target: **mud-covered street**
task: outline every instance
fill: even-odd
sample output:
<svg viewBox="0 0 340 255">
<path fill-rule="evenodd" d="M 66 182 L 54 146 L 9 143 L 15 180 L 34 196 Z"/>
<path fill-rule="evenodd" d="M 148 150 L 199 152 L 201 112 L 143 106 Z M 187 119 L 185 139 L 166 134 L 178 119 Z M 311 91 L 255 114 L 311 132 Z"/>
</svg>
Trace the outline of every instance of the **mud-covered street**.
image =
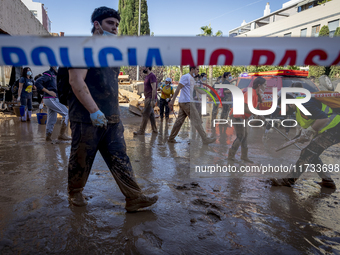
<svg viewBox="0 0 340 255">
<path fill-rule="evenodd" d="M 166 142 L 174 122 L 173 118 L 169 123 L 157 121 L 160 134 L 151 134 L 150 125 L 145 136 L 133 136 L 133 131 L 137 130 L 141 119 L 128 111 L 127 104 L 122 104 L 121 109 L 125 130 L 124 134 L 129 156 L 138 182 L 147 195 L 159 195 L 159 200 L 155 205 L 135 213 L 127 213 L 125 209 L 125 199 L 100 154 L 96 157 L 89 179 L 83 192 L 88 202 L 87 207 L 76 207 L 69 204 L 67 190 L 67 168 L 71 142 L 57 142 L 57 133 L 60 127 L 60 120 L 55 127 L 52 143 L 45 141 L 45 125 L 39 125 L 35 116 L 31 122 L 21 123 L 17 117 L 0 117 L 0 254 L 242 254 L 340 254 L 340 192 L 320 187 L 314 182 L 321 179 L 315 174 L 310 179 L 302 175 L 294 188 L 284 187 L 272 187 L 265 178 L 218 177 L 198 178 L 190 174 L 190 156 L 210 157 L 221 164 L 226 161 L 228 149 L 235 136 L 233 129 L 228 127 L 224 137 L 217 131 L 217 142 L 204 146 L 199 139 L 193 140 L 187 120 L 174 144 Z M 276 164 L 296 162 L 300 152 L 293 146 L 278 155 L 273 152 L 278 145 L 286 141 L 274 131 L 270 133 L 267 140 L 262 140 L 263 128 L 249 133 L 249 156 L 258 164 L 269 162 Z M 329 164 L 339 164 L 340 146 L 335 145 L 322 154 L 322 159 Z M 336 185 L 340 187 L 339 175 L 333 174 Z M 204 122 L 206 131 L 211 134 L 210 123 Z"/>
</svg>

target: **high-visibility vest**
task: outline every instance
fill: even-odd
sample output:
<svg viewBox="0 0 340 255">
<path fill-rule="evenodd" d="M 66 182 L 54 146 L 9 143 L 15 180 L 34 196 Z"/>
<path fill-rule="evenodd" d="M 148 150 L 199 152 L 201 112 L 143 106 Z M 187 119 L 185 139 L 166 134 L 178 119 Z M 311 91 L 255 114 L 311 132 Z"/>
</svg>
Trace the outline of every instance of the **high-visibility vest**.
<svg viewBox="0 0 340 255">
<path fill-rule="evenodd" d="M 322 108 L 321 110 L 326 113 L 329 119 L 331 120 L 329 124 L 318 132 L 319 134 L 322 133 L 327 130 L 334 127 L 338 124 L 340 123 L 340 115 L 334 112 L 328 105 L 321 103 L 322 104 Z M 296 120 L 302 128 L 307 128 L 313 124 L 316 120 L 314 119 L 309 119 L 308 116 L 302 115 L 299 109 L 297 107 L 296 116 Z"/>
</svg>

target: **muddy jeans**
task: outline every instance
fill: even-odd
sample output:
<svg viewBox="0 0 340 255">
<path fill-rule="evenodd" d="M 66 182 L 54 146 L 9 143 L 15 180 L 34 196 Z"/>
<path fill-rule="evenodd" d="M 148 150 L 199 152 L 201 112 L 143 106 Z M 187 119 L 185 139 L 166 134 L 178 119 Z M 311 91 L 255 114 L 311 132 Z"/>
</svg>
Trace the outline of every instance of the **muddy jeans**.
<svg viewBox="0 0 340 255">
<path fill-rule="evenodd" d="M 228 114 L 230 109 L 230 104 L 223 104 L 222 107 L 222 111 L 220 119 L 226 119 L 228 118 Z M 213 127 L 213 120 L 217 118 L 218 111 L 219 107 L 219 104 L 214 104 L 213 106 L 212 113 L 211 124 Z"/>
<path fill-rule="evenodd" d="M 47 120 L 46 129 L 46 134 L 51 133 L 53 132 L 54 126 L 57 121 L 57 115 L 58 113 L 63 116 L 63 120 L 67 126 L 68 122 L 68 108 L 64 105 L 60 103 L 58 98 L 44 98 L 44 104 L 47 106 L 48 110 Z"/>
<path fill-rule="evenodd" d="M 213 104 L 212 115 L 212 120 L 215 119 L 216 119 L 218 113 L 219 105 L 220 104 Z"/>
<path fill-rule="evenodd" d="M 195 103 L 179 103 L 180 108 L 176 122 L 175 122 L 170 135 L 169 140 L 171 140 L 175 139 L 175 138 L 179 132 L 181 127 L 188 116 L 190 120 L 192 125 L 194 125 L 194 126 L 200 135 L 202 139 L 203 140 L 207 139 L 207 135 L 202 126 L 202 122 L 199 115 L 198 111 L 197 111 Z"/>
<path fill-rule="evenodd" d="M 236 123 L 242 123 L 246 120 L 242 118 L 232 118 L 233 127 L 234 127 L 236 134 L 237 138 L 234 141 L 231 148 L 236 151 L 237 151 L 240 146 L 242 147 L 240 148 L 246 149 L 248 148 L 247 143 L 248 129 L 247 125 L 247 121 L 245 122 L 245 126 L 244 128 L 243 124 L 233 124 Z"/>
<path fill-rule="evenodd" d="M 323 153 L 323 151 L 331 146 L 340 142 L 340 123 L 338 125 L 318 135 L 302 150 L 299 158 L 296 164 L 296 172 L 289 173 L 289 178 L 298 178 L 306 170 L 308 166 L 304 164 L 312 164 L 315 166 L 315 170 L 317 169 L 317 165 L 320 164 L 322 170 L 323 163 L 319 156 Z M 325 173 L 321 171 L 322 172 L 317 172 L 320 177 L 324 179 L 330 179 L 329 173 Z M 302 166 L 302 169 L 300 173 L 300 166 Z"/>
<path fill-rule="evenodd" d="M 32 111 L 32 94 L 30 95 L 25 95 L 21 96 L 20 102 L 22 106 L 26 106 L 28 110 L 28 111 Z"/>
<path fill-rule="evenodd" d="M 108 124 L 106 128 L 96 127 L 89 123 L 71 122 L 72 138 L 72 143 L 68 169 L 68 189 L 69 193 L 74 193 L 82 191 L 88 179 L 97 151 L 99 150 L 113 176 L 126 199 L 133 199 L 139 197 L 142 193 L 140 188 L 136 182 L 129 158 L 126 153 L 126 146 L 124 138 L 124 128 L 121 122 L 117 123 Z"/>
<path fill-rule="evenodd" d="M 149 119 L 150 119 L 150 121 L 152 128 L 153 131 L 157 131 L 156 123 L 155 118 L 154 110 L 152 106 L 151 105 L 151 98 L 146 98 L 144 104 L 144 109 L 142 115 L 143 119 L 140 127 L 140 131 L 145 132 L 146 127 Z"/>
<path fill-rule="evenodd" d="M 229 112 L 230 108 L 230 105 L 228 104 L 223 104 L 222 107 L 221 119 L 227 119 L 228 117 Z"/>
<path fill-rule="evenodd" d="M 165 116 L 168 120 L 169 117 L 170 109 L 168 105 L 168 101 L 167 103 L 166 99 L 161 98 L 160 101 L 160 118 L 163 119 L 164 115 L 164 107 L 165 109 Z"/>
</svg>

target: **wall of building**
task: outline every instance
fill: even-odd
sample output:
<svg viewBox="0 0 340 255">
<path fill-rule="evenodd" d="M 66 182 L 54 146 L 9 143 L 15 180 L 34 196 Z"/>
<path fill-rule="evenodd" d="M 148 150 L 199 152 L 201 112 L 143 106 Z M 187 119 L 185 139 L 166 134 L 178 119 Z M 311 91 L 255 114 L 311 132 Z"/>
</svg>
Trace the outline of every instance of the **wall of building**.
<svg viewBox="0 0 340 255">
<path fill-rule="evenodd" d="M 0 0 L 0 34 L 19 35 L 50 35 L 49 33 L 34 15 L 30 11 L 21 0 Z M 5 86 L 9 84 L 10 77 L 11 71 L 11 66 L 0 66 L 0 86 Z M 48 69 L 48 67 L 44 67 L 44 71 Z"/>
<path fill-rule="evenodd" d="M 282 7 L 283 8 L 285 8 L 293 5 L 303 1 L 304 0 L 292 0 L 290 1 L 289 1 L 283 4 Z"/>
<path fill-rule="evenodd" d="M 45 27 L 47 31 L 51 32 L 51 23 L 48 17 L 47 12 L 45 9 L 44 4 L 42 4 L 38 2 L 33 2 L 33 0 L 21 0 L 32 13 L 36 13 L 35 17 L 38 19 L 41 24 Z"/>
<path fill-rule="evenodd" d="M 47 31 L 51 32 L 51 23 L 49 19 L 46 11 L 44 7 L 44 5 L 41 6 L 42 20 L 43 22 L 42 23 L 44 27 L 45 27 Z"/>
<path fill-rule="evenodd" d="M 38 2 L 34 2 L 31 0 L 21 0 L 26 6 L 30 11 L 36 11 L 37 14 L 36 17 L 40 22 L 42 24 L 43 24 L 42 9 L 42 4 Z"/>
<path fill-rule="evenodd" d="M 340 19 L 340 1 L 334 0 L 325 4 L 306 10 L 283 19 L 259 28 L 248 32 L 239 36 L 239 37 L 246 36 L 251 37 L 268 36 L 277 37 L 281 37 L 286 34 L 291 33 L 292 37 L 300 37 L 301 29 L 307 28 L 307 37 L 311 36 L 312 32 L 312 27 L 320 24 L 321 28 L 324 25 L 328 25 L 328 22 L 335 20 Z"/>
<path fill-rule="evenodd" d="M 282 20 L 286 20 L 286 19 L 298 14 L 298 8 L 295 6 L 290 7 L 292 8 L 287 9 L 284 11 L 283 12 L 283 13 L 288 14 L 291 16 L 287 17 L 279 15 L 275 15 L 275 22 Z"/>
<path fill-rule="evenodd" d="M 44 28 L 42 24 L 41 24 L 21 1 L 22 0 L 0 0 L 0 32 L 1 30 L 5 33 L 12 35 L 49 35 L 48 31 Z"/>
</svg>

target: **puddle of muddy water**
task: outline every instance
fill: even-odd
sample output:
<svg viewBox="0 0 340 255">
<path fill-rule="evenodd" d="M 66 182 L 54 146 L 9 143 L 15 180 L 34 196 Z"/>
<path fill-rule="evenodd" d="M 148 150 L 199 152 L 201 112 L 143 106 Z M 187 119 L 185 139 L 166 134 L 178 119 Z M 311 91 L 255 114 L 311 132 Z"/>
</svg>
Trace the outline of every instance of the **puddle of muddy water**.
<svg viewBox="0 0 340 255">
<path fill-rule="evenodd" d="M 127 149 L 138 182 L 147 195 L 159 195 L 159 201 L 151 207 L 136 213 L 125 213 L 125 200 L 100 154 L 97 154 L 91 173 L 84 191 L 88 203 L 86 207 L 79 208 L 70 205 L 67 198 L 67 167 L 70 150 L 70 143 L 45 143 L 44 138 L 44 126 L 37 124 L 34 120 L 30 123 L 21 123 L 16 119 L 0 120 L 0 254 L 44 254 L 48 253 L 71 254 L 236 254 L 242 253 L 269 254 L 293 254 L 320 253 L 327 254 L 340 252 L 339 193 L 320 188 L 313 182 L 319 178 L 315 175 L 310 178 L 303 176 L 294 188 L 280 187 L 272 187 L 262 178 L 233 178 L 229 177 L 195 178 L 190 177 L 191 144 L 196 142 L 191 138 L 189 122 L 186 121 L 177 139 L 179 143 L 171 144 L 166 142 L 174 122 L 157 124 L 160 131 L 158 135 L 152 135 L 149 127 L 145 136 L 134 137 L 132 132 L 138 129 L 141 117 L 124 118 Z M 226 141 L 234 140 L 234 134 L 227 130 L 229 137 L 221 140 L 219 133 L 217 143 L 204 147 L 198 137 L 195 149 L 202 161 L 207 158 L 223 163 L 230 145 Z M 295 149 L 276 158 L 271 149 L 263 150 L 252 142 L 262 143 L 262 138 L 256 133 L 251 133 L 250 142 L 250 157 L 255 160 L 294 161 L 298 155 Z M 339 147 L 335 146 L 322 155 L 325 162 L 338 162 Z M 57 136 L 60 126 L 56 124 L 53 139 Z M 340 187 L 340 180 L 335 175 L 335 182 Z M 278 142 L 272 132 L 273 143 Z"/>
</svg>

